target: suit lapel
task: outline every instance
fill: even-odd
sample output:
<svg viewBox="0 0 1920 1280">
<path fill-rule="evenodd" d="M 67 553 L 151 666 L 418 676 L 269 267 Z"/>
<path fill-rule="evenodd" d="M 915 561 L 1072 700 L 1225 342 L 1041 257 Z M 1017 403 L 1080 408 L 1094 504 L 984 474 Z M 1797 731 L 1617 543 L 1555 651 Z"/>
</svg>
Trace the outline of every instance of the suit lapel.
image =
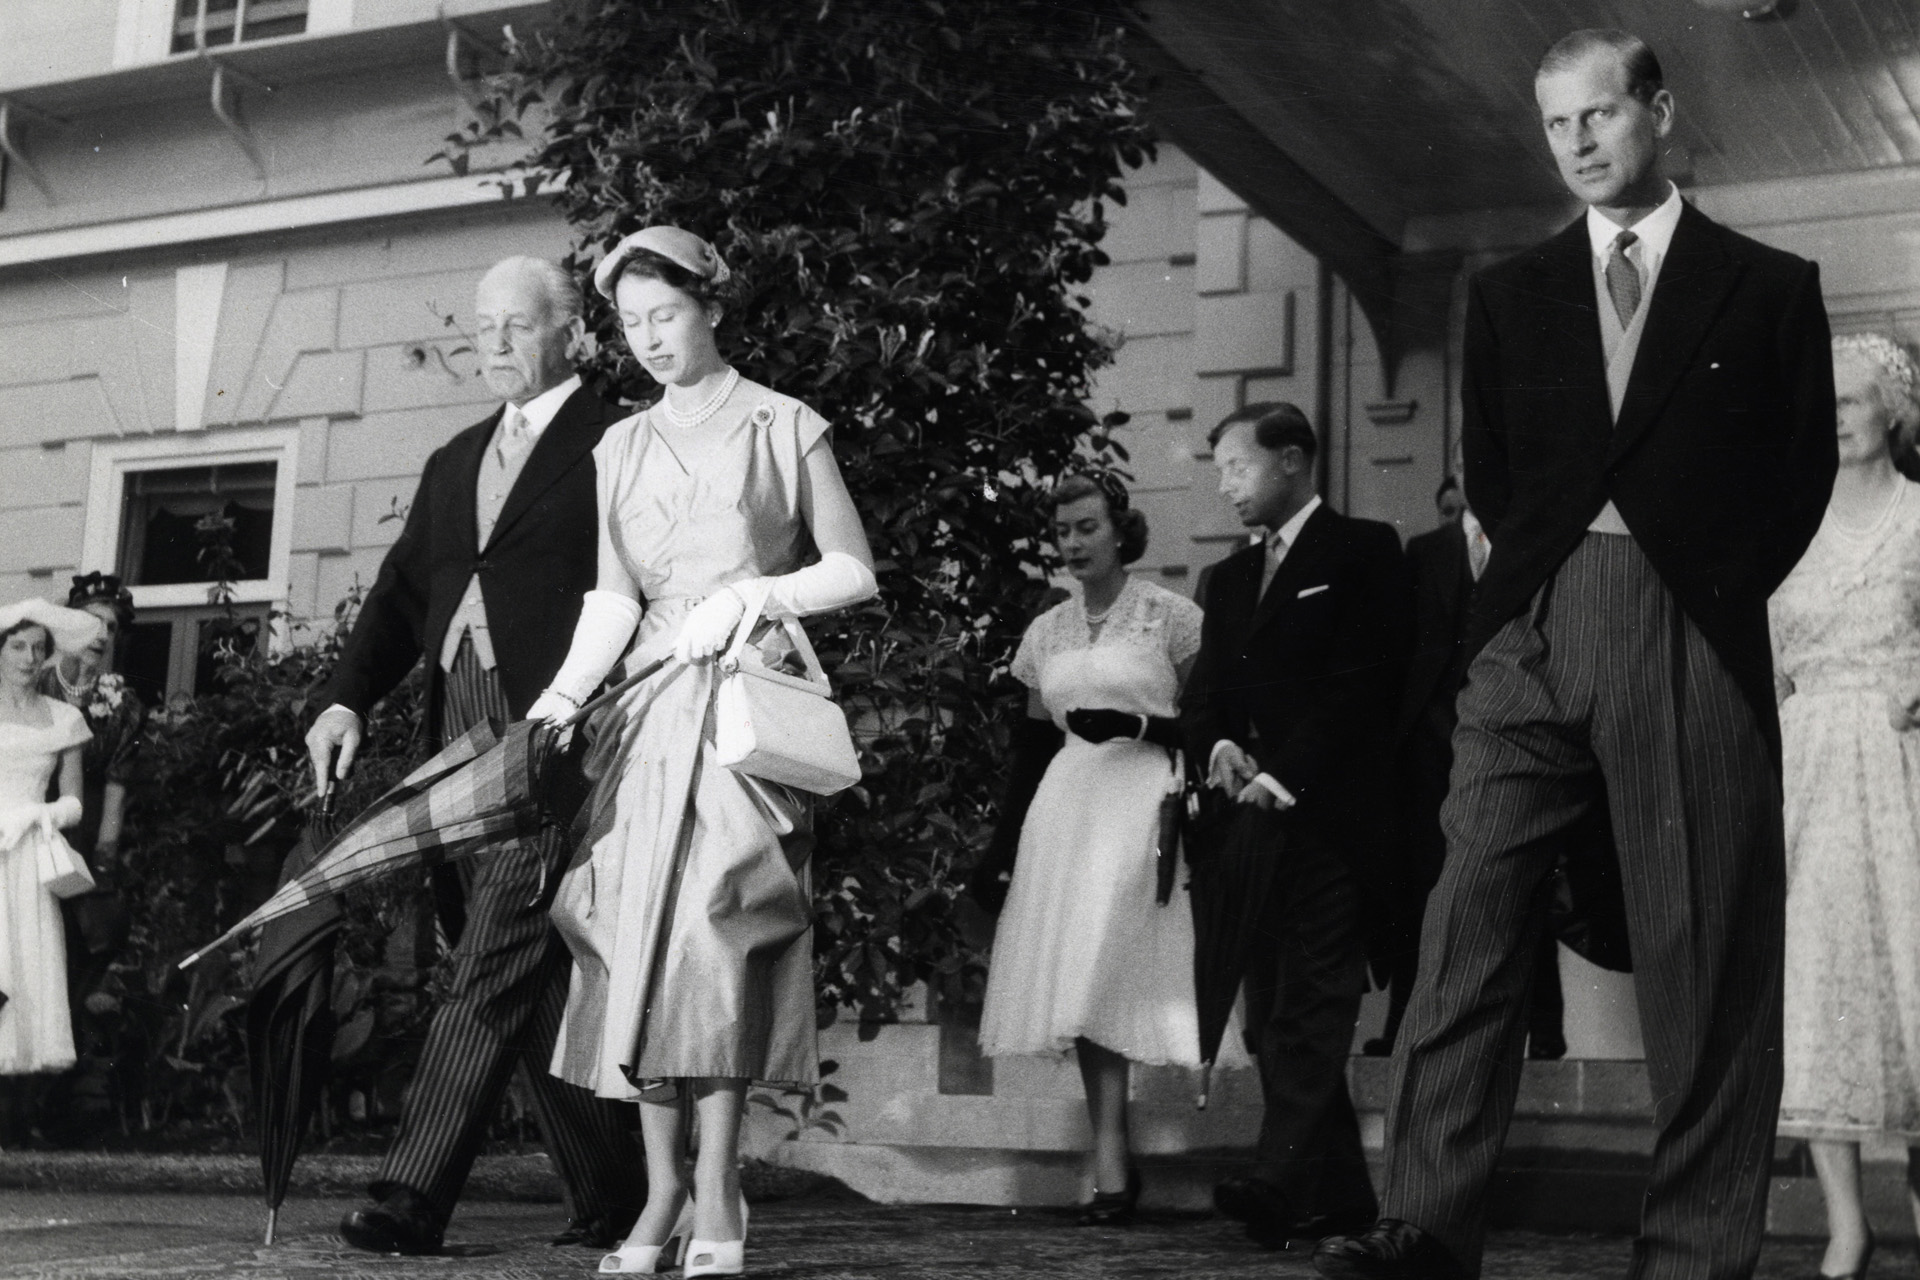
<svg viewBox="0 0 1920 1280">
<path fill-rule="evenodd" d="M 1613 430 L 1589 234 L 1584 215 L 1542 246 L 1532 264 L 1536 277 L 1533 312 L 1537 320 L 1540 359 L 1531 363 L 1552 381 L 1574 393 L 1580 411 L 1577 422 L 1566 424 L 1587 433 L 1598 443 L 1606 440 Z"/>
<path fill-rule="evenodd" d="M 603 405 L 597 396 L 583 385 L 568 397 L 535 444 L 506 499 L 489 541 L 489 546 L 496 544 L 519 517 L 584 455 L 591 451 L 599 437 L 596 429 L 601 423 Z"/>
<path fill-rule="evenodd" d="M 463 452 L 457 454 L 453 474 L 457 482 L 448 500 L 453 504 L 452 526 L 457 532 L 464 553 L 469 560 L 478 554 L 477 502 L 478 477 L 486 451 L 498 426 L 501 410 L 496 410 L 482 425 L 484 430 L 474 432 L 463 445 Z"/>
<path fill-rule="evenodd" d="M 1449 526 L 1446 539 L 1448 553 L 1444 558 L 1436 585 L 1441 599 L 1454 607 L 1469 594 L 1473 583 L 1470 566 L 1468 541 L 1464 526 L 1456 522 Z"/>
<path fill-rule="evenodd" d="M 1280 609 L 1293 600 L 1302 588 L 1322 584 L 1306 581 L 1318 568 L 1322 550 L 1332 531 L 1332 513 L 1323 505 L 1308 518 L 1259 600 L 1253 619 L 1253 630 L 1258 631 L 1271 622 Z"/>
<path fill-rule="evenodd" d="M 1649 427 L 1664 406 L 1722 308 L 1738 277 L 1738 268 L 1720 242 L 1712 223 L 1690 205 L 1685 205 L 1651 299 L 1646 324 L 1614 431 L 1610 463 L 1623 455 Z"/>
<path fill-rule="evenodd" d="M 1236 551 L 1214 568 L 1208 591 L 1208 605 L 1220 623 L 1230 630 L 1250 625 L 1258 604 L 1259 580 L 1262 567 L 1262 549 L 1256 545 Z"/>
</svg>

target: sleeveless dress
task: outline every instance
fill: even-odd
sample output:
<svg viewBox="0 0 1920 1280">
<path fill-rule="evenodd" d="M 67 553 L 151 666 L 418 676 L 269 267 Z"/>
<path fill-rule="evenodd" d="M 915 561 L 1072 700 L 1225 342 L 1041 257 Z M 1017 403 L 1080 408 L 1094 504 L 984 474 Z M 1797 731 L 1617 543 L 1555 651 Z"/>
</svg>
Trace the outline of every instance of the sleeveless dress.
<svg viewBox="0 0 1920 1280">
<path fill-rule="evenodd" d="M 552 1063 L 553 1074 L 609 1098 L 644 1097 L 660 1081 L 681 1077 L 728 1077 L 807 1085 L 818 1081 L 808 865 L 813 846 L 811 798 L 804 793 L 735 773 L 715 761 L 711 712 L 717 664 L 669 665 L 596 719 L 585 766 L 594 788 L 576 823 L 577 850 L 555 898 L 551 916 L 575 958 L 567 1006 Z M 710 449 L 690 471 L 661 434 L 652 408 L 612 426 L 595 449 L 599 508 L 617 557 L 646 608 L 627 665 L 630 671 L 670 652 L 692 605 L 733 582 L 796 571 L 818 558 L 798 501 L 805 454 L 830 426 L 803 403 L 743 379 L 723 409 L 700 429 Z M 798 671 L 783 632 L 763 620 L 754 643 L 766 665 Z"/>
<path fill-rule="evenodd" d="M 1888 719 L 1888 701 L 1920 695 L 1920 493 L 1903 483 L 1892 506 L 1871 530 L 1853 533 L 1828 516 L 1806 554 L 1769 602 L 1778 678 L 1793 689 L 1781 704 L 1787 876 L 1782 1134 L 1847 1141 L 1882 1132 L 1920 1141 L 1920 732 L 1896 733 Z"/>
<path fill-rule="evenodd" d="M 76 1063 L 66 985 L 65 931 L 58 901 L 40 882 L 38 852 L 43 841 L 62 838 L 47 835 L 37 823 L 0 852 L 0 989 L 9 999 L 0 1009 L 0 1076 L 65 1070 Z M 38 727 L 0 722 L 0 812 L 44 804 L 62 752 L 89 742 L 91 735 L 83 715 L 69 705 L 41 695 L 52 717 L 51 725 Z"/>
<path fill-rule="evenodd" d="M 1012 880 L 994 941 L 980 1032 L 981 1049 L 990 1056 L 1056 1053 L 1070 1048 L 1081 1036 L 1143 1065 L 1200 1065 L 1193 974 L 1194 938 L 1190 907 L 1178 891 L 1164 907 L 1155 902 L 1159 809 L 1173 770 L 1166 748 L 1124 738 L 1095 745 L 1070 733 L 1040 783 L 1023 826 Z M 1011 673 L 1038 694 L 1053 722 L 1064 730 L 1066 712 L 1078 708 L 1107 708 L 1156 716 L 1174 716 L 1180 681 L 1175 668 L 1198 653 L 1202 613 L 1192 601 L 1143 580 L 1130 577 L 1095 639 L 1079 592 L 1031 623 L 1013 659 Z"/>
</svg>

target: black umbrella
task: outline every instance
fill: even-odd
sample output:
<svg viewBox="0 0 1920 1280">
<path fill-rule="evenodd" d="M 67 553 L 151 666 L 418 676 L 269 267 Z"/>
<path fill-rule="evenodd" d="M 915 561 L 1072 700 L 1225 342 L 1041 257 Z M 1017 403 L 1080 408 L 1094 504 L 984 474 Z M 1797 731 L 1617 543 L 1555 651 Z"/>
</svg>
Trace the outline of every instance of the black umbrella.
<svg viewBox="0 0 1920 1280">
<path fill-rule="evenodd" d="M 247 1011 L 246 1034 L 253 1101 L 259 1127 L 260 1155 L 268 1213 L 265 1243 L 273 1245 L 278 1211 L 288 1189 L 292 1168 L 327 1077 L 335 1028 L 332 998 L 335 941 L 343 920 L 338 898 L 328 895 L 295 912 L 270 921 L 262 928 Z M 281 883 L 307 870 L 340 826 L 332 805 L 338 791 L 329 791 L 283 865 Z"/>
<path fill-rule="evenodd" d="M 1194 791 L 1185 847 L 1191 872 L 1190 891 L 1195 930 L 1194 976 L 1203 1077 L 1197 1107 L 1207 1106 L 1212 1071 L 1257 935 L 1261 914 L 1286 840 L 1279 812 L 1237 802 L 1216 789 Z"/>
</svg>

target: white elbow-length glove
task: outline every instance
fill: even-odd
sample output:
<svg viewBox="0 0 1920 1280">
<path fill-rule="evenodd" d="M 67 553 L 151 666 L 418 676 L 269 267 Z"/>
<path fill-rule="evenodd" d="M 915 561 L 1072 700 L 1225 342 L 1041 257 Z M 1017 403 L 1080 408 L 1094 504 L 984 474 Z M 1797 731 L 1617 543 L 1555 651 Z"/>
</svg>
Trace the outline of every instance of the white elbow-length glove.
<svg viewBox="0 0 1920 1280">
<path fill-rule="evenodd" d="M 847 552 L 827 552 L 818 563 L 788 574 L 742 582 L 703 600 L 688 616 L 676 644 L 676 654 L 682 661 L 701 661 L 726 649 L 745 613 L 747 601 L 764 592 L 763 614 L 774 616 L 803 616 L 830 611 L 868 598 L 878 590 L 874 572 Z"/>
<path fill-rule="evenodd" d="M 546 689 L 529 710 L 528 718 L 557 724 L 577 712 L 623 654 L 643 612 L 637 601 L 616 591 L 593 590 L 586 593 L 566 658 Z"/>
</svg>

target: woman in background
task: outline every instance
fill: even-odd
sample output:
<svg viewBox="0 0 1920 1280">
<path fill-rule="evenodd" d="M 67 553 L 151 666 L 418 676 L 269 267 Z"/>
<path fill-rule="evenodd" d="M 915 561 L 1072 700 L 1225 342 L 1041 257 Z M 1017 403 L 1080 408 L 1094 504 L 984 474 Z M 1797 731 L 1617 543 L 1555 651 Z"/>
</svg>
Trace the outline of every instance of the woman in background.
<svg viewBox="0 0 1920 1280">
<path fill-rule="evenodd" d="M 1126 572 L 1147 548 L 1147 523 L 1116 476 L 1103 473 L 1068 477 L 1051 494 L 1055 543 L 1080 591 L 1034 620 L 1024 635 L 1010 670 L 1030 691 L 1015 776 L 1036 779 L 1027 805 L 1016 792 L 1002 812 L 999 842 L 1018 831 L 1018 852 L 995 940 L 980 1033 L 983 1052 L 993 1056 L 1076 1052 L 1094 1136 L 1094 1197 L 1081 1216 L 1082 1225 L 1120 1225 L 1132 1218 L 1140 1183 L 1130 1160 L 1127 1103 L 1130 1063 L 1200 1065 L 1193 978 L 1194 937 L 1190 910 L 1184 900 L 1156 903 L 1160 805 L 1171 781 L 1178 694 L 1199 648 L 1202 611 L 1192 601 Z M 1058 740 L 1063 730 L 1066 742 L 1040 772 L 1036 755 Z M 984 882 L 978 897 L 995 896 Z"/>
<path fill-rule="evenodd" d="M 1837 337 L 1833 342 L 1840 466 L 1824 522 L 1806 554 L 1769 603 L 1783 743 L 1787 886 L 1784 1064 L 1780 1133 L 1807 1139 L 1826 1205 L 1830 1233 L 1821 1275 L 1863 1276 L 1875 1244 L 1861 1196 L 1860 1142 L 1871 1135 L 1890 1135 L 1907 1143 L 1909 1196 L 1917 1225 L 1920 1217 L 1920 492 L 1897 473 L 1888 450 L 1920 421 L 1920 372 L 1906 352 L 1884 336 Z"/>
<path fill-rule="evenodd" d="M 82 818 L 67 837 L 88 862 L 99 888 L 67 902 L 69 978 L 76 1030 L 85 1022 L 84 1001 L 98 989 L 127 933 L 126 905 L 113 887 L 124 817 L 146 710 L 115 669 L 119 640 L 133 620 L 133 598 L 117 576 L 94 572 L 74 577 L 66 605 L 99 618 L 102 628 L 96 640 L 78 651 L 60 654 L 44 671 L 39 691 L 81 711 L 92 737 L 82 751 Z"/>
<path fill-rule="evenodd" d="M 58 900 L 43 882 L 42 846 L 61 840 L 59 829 L 71 827 L 81 819 L 81 750 L 90 737 L 82 713 L 37 691 L 43 668 L 52 652 L 71 653 L 94 641 L 102 624 L 93 616 L 33 599 L 0 608 L 0 990 L 8 998 L 0 1008 L 0 1076 L 29 1076 L 65 1070 L 76 1063 L 66 989 L 65 940 Z M 11 1090 L 11 1139 L 26 1125 L 22 1091 Z M 57 799 L 48 802 L 49 783 L 58 775 Z"/>
</svg>

